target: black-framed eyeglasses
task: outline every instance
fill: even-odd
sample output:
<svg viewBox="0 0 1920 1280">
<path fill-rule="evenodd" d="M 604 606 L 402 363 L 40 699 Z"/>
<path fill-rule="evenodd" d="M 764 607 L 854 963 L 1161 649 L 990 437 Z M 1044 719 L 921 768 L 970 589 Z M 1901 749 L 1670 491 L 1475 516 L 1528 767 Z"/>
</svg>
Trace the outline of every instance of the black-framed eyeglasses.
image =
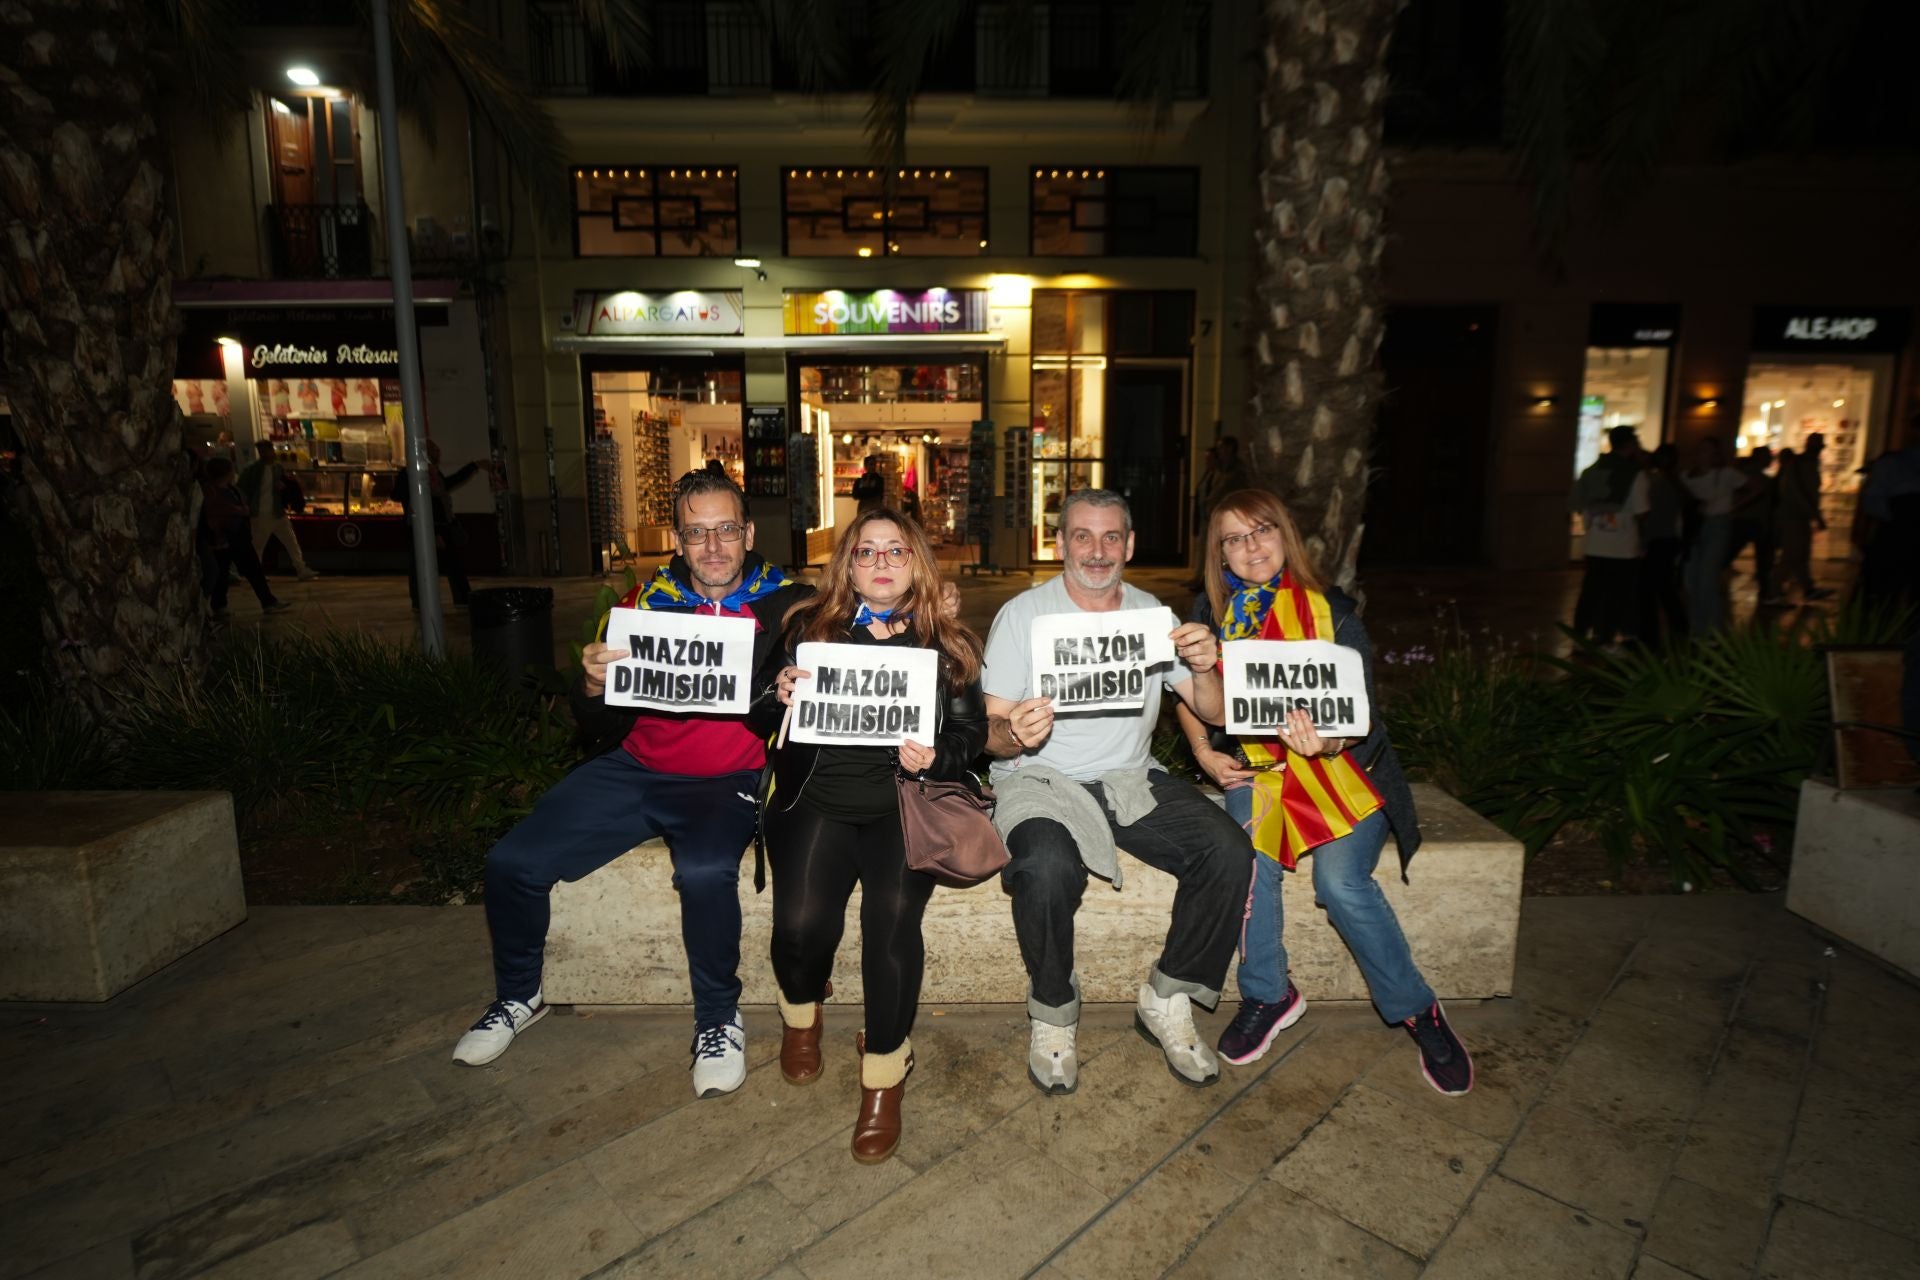
<svg viewBox="0 0 1920 1280">
<path fill-rule="evenodd" d="M 712 537 L 716 537 L 723 543 L 739 542 L 745 535 L 746 525 L 730 521 L 712 527 L 690 526 L 679 529 L 677 533 L 683 544 L 692 545 L 705 544 Z"/>
<path fill-rule="evenodd" d="M 1223 551 L 1232 552 L 1240 549 L 1255 540 L 1264 541 L 1277 527 L 1271 523 L 1261 523 L 1244 532 L 1225 536 L 1220 539 L 1220 545 Z"/>
<path fill-rule="evenodd" d="M 883 552 L 871 546 L 858 547 L 852 552 L 854 563 L 863 568 L 873 566 L 879 558 L 884 557 L 889 566 L 898 568 L 907 564 L 913 556 L 913 550 L 905 545 L 896 545 L 886 548 Z"/>
</svg>

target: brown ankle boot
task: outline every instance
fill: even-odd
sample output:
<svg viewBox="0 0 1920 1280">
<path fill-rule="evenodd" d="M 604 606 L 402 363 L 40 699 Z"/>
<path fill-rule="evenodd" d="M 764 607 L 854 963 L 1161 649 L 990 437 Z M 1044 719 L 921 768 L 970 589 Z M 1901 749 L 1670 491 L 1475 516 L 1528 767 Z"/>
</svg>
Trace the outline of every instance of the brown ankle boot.
<svg viewBox="0 0 1920 1280">
<path fill-rule="evenodd" d="M 818 1002 L 802 1005 L 790 1005 L 783 996 L 778 999 L 783 1028 L 780 1058 L 780 1067 L 783 1078 L 790 1084 L 801 1085 L 812 1083 L 821 1075 L 823 1063 L 821 1045 L 823 1018 L 822 1005 Z M 810 1017 L 808 1025 L 795 1024 Z"/>
<path fill-rule="evenodd" d="M 881 1055 L 866 1056 L 864 1033 L 856 1035 L 856 1052 L 860 1055 L 861 1101 L 851 1143 L 853 1158 L 860 1163 L 877 1164 L 890 1158 L 896 1151 L 902 1131 L 901 1110 L 905 1079 L 914 1066 L 910 1042 L 904 1042 L 896 1051 Z"/>
</svg>

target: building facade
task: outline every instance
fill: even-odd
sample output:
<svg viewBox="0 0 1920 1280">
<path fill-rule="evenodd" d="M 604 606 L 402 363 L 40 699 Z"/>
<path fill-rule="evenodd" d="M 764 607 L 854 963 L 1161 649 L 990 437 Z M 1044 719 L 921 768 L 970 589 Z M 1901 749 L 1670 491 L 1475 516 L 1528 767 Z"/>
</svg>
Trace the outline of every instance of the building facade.
<svg viewBox="0 0 1920 1280">
<path fill-rule="evenodd" d="M 547 9 L 528 13 L 532 72 L 574 153 L 572 223 L 526 239 L 507 274 L 528 539 L 546 568 L 575 573 L 668 545 L 670 477 L 710 461 L 731 471 L 750 494 L 762 547 L 777 559 L 819 561 L 854 510 L 850 487 L 872 458 L 890 500 L 914 508 L 949 556 L 1013 567 L 1052 561 L 1059 501 L 1067 489 L 1096 483 L 1125 491 L 1136 509 L 1142 558 L 1175 561 L 1185 554 L 1194 459 L 1235 411 L 1240 353 L 1227 347 L 1224 317 L 1240 285 L 1231 269 L 1245 193 L 1234 188 L 1251 112 L 1246 76 L 1228 73 L 1238 24 L 1195 5 L 1184 24 L 1177 97 L 1158 129 L 1117 98 L 1116 5 L 1039 6 L 1010 43 L 992 5 L 973 15 L 914 108 L 902 163 L 877 163 L 866 130 L 869 94 L 803 94 L 750 7 L 710 3 L 660 28 L 647 75 L 625 80 L 591 57 L 578 25 Z"/>
<path fill-rule="evenodd" d="M 474 10 L 511 50 L 560 128 L 571 158 L 569 215 L 543 218 L 451 86 L 431 139 L 403 121 L 401 145 L 431 432 L 451 464 L 493 456 L 499 481 L 455 494 L 480 569 L 582 574 L 670 545 L 670 480 L 696 465 L 727 469 L 750 494 L 762 550 L 785 562 L 819 561 L 853 511 L 852 482 L 872 462 L 891 501 L 914 508 L 952 558 L 1005 568 L 1049 563 L 1060 497 L 1083 484 L 1119 488 L 1134 503 L 1141 560 L 1179 563 L 1192 553 L 1191 493 L 1208 446 L 1246 423 L 1259 12 L 1233 0 L 1188 4 L 1168 56 L 1174 96 L 1157 122 L 1121 96 L 1124 2 L 978 7 L 934 66 L 909 122 L 904 159 L 881 165 L 868 138 L 869 93 L 806 91 L 752 4 L 690 0 L 657 6 L 647 70 L 622 74 L 600 58 L 571 8 L 506 0 Z M 1741 450 L 1827 438 L 1828 553 L 1841 554 L 1859 467 L 1895 443 L 1915 408 L 1920 188 L 1910 150 L 1672 164 L 1613 216 L 1583 178 L 1573 232 L 1550 260 L 1502 137 L 1499 6 L 1436 2 L 1408 8 L 1395 33 L 1387 131 L 1393 179 L 1384 274 L 1389 313 L 1363 560 L 1547 568 L 1578 554 L 1566 493 L 1608 426 L 1633 425 L 1648 445 L 1714 436 Z M 179 191 L 182 408 L 206 442 L 275 438 L 316 495 L 306 538 L 321 568 L 388 570 L 404 565 L 404 540 L 388 492 L 401 457 L 376 117 L 328 68 L 352 65 L 351 42 L 274 32 L 249 114 L 170 128 Z M 319 83 L 289 81 L 296 56 Z"/>
</svg>

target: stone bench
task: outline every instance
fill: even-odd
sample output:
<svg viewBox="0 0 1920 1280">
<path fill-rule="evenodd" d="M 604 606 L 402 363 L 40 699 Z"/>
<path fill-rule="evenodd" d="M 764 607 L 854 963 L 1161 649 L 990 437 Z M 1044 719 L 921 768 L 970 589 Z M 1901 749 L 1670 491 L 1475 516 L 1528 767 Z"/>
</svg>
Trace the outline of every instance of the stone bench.
<svg viewBox="0 0 1920 1280">
<path fill-rule="evenodd" d="M 0 1000 L 104 1001 L 243 921 L 246 915 L 232 803 L 225 792 L 46 792 L 0 794 Z"/>
<path fill-rule="evenodd" d="M 1412 884 L 1400 882 L 1396 852 L 1390 840 L 1377 878 L 1397 913 L 1424 974 L 1441 998 L 1474 999 L 1511 994 L 1524 853 L 1519 842 L 1435 787 L 1414 787 L 1426 842 L 1411 866 Z M 691 998 L 665 844 L 652 840 L 579 882 L 555 886 L 543 984 L 550 1003 L 600 1005 L 686 1005 Z M 1015 938 L 1008 897 L 997 880 L 972 889 L 937 888 L 925 916 L 926 970 L 922 999 L 928 1003 L 1024 1003 L 1028 985 Z M 1160 949 L 1169 922 L 1175 883 L 1170 876 L 1128 858 L 1123 891 L 1094 878 L 1077 917 L 1075 950 L 1085 1000 L 1130 1002 Z M 1366 1000 L 1366 986 L 1347 949 L 1313 901 L 1311 877 L 1305 867 L 1285 880 L 1286 937 L 1294 981 L 1311 1000 Z M 742 976 L 747 1004 L 772 1004 L 776 994 L 769 963 L 770 899 L 753 895 L 751 853 L 742 863 Z M 861 1000 L 859 894 L 856 887 L 834 975 L 836 1001 Z"/>
<path fill-rule="evenodd" d="M 1920 978 L 1920 917 L 1913 908 L 1920 895 L 1920 794 L 1904 788 L 1842 790 L 1827 781 L 1807 780 L 1802 784 L 1786 902 L 1789 910 L 1913 977 Z"/>
</svg>

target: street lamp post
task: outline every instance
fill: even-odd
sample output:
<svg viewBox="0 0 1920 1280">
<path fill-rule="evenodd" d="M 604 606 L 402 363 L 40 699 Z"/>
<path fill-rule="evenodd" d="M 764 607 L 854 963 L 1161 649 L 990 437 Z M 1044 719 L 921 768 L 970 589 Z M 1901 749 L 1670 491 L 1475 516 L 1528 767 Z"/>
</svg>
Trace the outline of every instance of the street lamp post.
<svg viewBox="0 0 1920 1280">
<path fill-rule="evenodd" d="M 432 657 L 445 656 L 445 626 L 440 604 L 434 522 L 409 244 L 406 231 L 404 184 L 399 145 L 390 0 L 372 0 L 372 22 L 378 104 L 378 117 L 387 235 L 406 446 L 409 523 L 414 552 L 415 591 L 423 650 Z"/>
</svg>

